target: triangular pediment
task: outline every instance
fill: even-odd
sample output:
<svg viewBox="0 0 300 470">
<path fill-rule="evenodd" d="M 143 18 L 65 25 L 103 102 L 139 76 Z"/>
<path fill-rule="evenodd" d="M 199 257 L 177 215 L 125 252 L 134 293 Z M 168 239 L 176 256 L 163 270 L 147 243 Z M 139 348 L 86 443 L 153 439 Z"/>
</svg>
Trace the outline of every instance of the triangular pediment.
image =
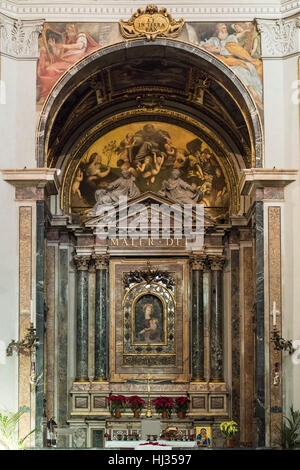
<svg viewBox="0 0 300 470">
<path fill-rule="evenodd" d="M 160 213 L 161 207 L 163 205 L 170 207 L 171 213 L 170 212 L 171 222 L 182 221 L 182 216 L 184 208 L 184 204 L 181 204 L 176 201 L 167 198 L 151 191 L 146 191 L 148 192 L 143 193 L 138 196 L 127 201 L 127 208 L 129 212 L 133 205 L 139 204 L 144 206 L 149 209 L 149 218 L 150 216 L 150 208 L 151 210 L 151 214 Z M 86 218 L 84 225 L 88 227 L 96 227 L 99 222 L 103 219 L 103 215 L 97 216 L 98 215 Z M 115 211 L 116 219 L 121 226 L 123 220 L 127 219 L 127 216 L 124 216 L 124 210 L 122 211 L 120 210 L 119 203 L 117 203 L 113 206 Z M 216 224 L 208 215 L 204 214 L 204 224 L 205 228 L 212 228 L 216 226 Z M 196 216 L 196 212 L 195 208 L 192 208 L 192 213 L 194 218 Z M 176 215 L 176 207 L 180 207 L 180 211 Z"/>
</svg>

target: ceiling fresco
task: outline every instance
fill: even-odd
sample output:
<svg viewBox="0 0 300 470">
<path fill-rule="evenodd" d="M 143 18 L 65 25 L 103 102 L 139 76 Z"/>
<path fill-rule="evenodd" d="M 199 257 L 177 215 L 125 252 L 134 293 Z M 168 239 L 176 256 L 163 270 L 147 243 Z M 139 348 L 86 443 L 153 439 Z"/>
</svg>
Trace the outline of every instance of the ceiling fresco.
<svg viewBox="0 0 300 470">
<path fill-rule="evenodd" d="M 44 28 L 39 40 L 39 58 L 37 70 L 37 102 L 40 107 L 59 78 L 73 65 L 84 57 L 101 48 L 124 40 L 120 33 L 118 23 L 45 23 Z M 190 22 L 185 24 L 178 38 L 183 41 L 196 44 L 214 55 L 232 69 L 235 73 L 248 88 L 259 110 L 263 110 L 263 78 L 261 54 L 260 36 L 254 22 L 220 23 L 206 23 Z M 136 73 L 140 74 L 141 83 L 145 83 L 147 79 L 147 73 L 154 74 L 164 73 L 160 63 L 151 70 L 141 69 L 130 70 L 129 75 L 126 67 L 120 71 L 120 77 L 117 72 L 112 74 L 112 82 L 116 90 L 118 86 L 118 80 L 122 78 L 124 86 L 126 80 L 129 87 L 132 74 Z M 178 68 L 173 75 L 177 87 L 184 86 L 183 77 Z"/>
</svg>

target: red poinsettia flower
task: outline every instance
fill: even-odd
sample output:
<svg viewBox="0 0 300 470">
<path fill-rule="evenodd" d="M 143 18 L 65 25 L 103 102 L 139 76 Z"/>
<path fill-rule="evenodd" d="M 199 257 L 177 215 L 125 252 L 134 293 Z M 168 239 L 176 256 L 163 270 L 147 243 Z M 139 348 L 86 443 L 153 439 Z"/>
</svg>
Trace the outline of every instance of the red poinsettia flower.
<svg viewBox="0 0 300 470">
<path fill-rule="evenodd" d="M 159 397 L 157 398 L 152 400 L 152 402 L 154 405 L 157 412 L 167 411 L 170 413 L 174 405 L 174 401 L 173 398 L 169 397 Z"/>
<path fill-rule="evenodd" d="M 175 408 L 176 412 L 182 411 L 186 412 L 188 409 L 190 401 L 190 399 L 186 397 L 182 396 L 183 397 L 177 397 L 175 400 Z"/>
<path fill-rule="evenodd" d="M 130 408 L 134 411 L 141 410 L 146 404 L 144 400 L 141 397 L 137 396 L 131 396 L 127 398 L 127 403 L 128 403 Z"/>
<path fill-rule="evenodd" d="M 117 411 L 118 410 L 125 409 L 126 405 L 126 397 L 122 395 L 110 395 L 107 399 L 108 403 L 110 407 L 111 412 Z"/>
</svg>

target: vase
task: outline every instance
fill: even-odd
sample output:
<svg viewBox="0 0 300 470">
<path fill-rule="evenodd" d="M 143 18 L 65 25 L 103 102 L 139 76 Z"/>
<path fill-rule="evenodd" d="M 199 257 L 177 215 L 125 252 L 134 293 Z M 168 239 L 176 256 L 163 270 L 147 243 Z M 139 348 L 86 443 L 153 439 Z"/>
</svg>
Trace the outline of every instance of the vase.
<svg viewBox="0 0 300 470">
<path fill-rule="evenodd" d="M 162 411 L 161 415 L 162 417 L 162 419 L 167 419 L 168 417 L 168 411 Z"/>
<path fill-rule="evenodd" d="M 183 419 L 186 417 L 186 412 L 184 411 L 178 411 L 177 414 L 178 418 Z"/>
<path fill-rule="evenodd" d="M 235 446 L 235 440 L 229 439 L 227 439 L 226 442 L 226 447 L 229 448 L 234 448 Z"/>
<path fill-rule="evenodd" d="M 114 417 L 118 419 L 121 417 L 121 411 L 120 410 L 116 410 L 114 413 Z"/>
<path fill-rule="evenodd" d="M 140 411 L 136 410 L 134 412 L 134 418 L 140 418 Z"/>
</svg>

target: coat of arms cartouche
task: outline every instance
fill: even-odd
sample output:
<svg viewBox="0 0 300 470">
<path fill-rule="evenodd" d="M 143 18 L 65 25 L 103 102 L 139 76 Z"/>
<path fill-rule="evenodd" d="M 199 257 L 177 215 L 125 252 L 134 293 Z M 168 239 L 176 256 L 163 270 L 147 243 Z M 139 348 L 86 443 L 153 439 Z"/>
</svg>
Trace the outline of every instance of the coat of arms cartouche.
<svg viewBox="0 0 300 470">
<path fill-rule="evenodd" d="M 178 21 L 174 20 L 171 15 L 167 12 L 166 8 L 161 8 L 159 11 L 157 6 L 153 5 L 149 5 L 144 9 L 138 9 L 126 23 L 122 19 L 119 21 L 121 33 L 126 39 L 132 39 L 145 37 L 148 40 L 153 40 L 159 37 L 167 37 L 174 38 L 179 35 L 184 25 L 184 19 L 182 18 Z"/>
</svg>

